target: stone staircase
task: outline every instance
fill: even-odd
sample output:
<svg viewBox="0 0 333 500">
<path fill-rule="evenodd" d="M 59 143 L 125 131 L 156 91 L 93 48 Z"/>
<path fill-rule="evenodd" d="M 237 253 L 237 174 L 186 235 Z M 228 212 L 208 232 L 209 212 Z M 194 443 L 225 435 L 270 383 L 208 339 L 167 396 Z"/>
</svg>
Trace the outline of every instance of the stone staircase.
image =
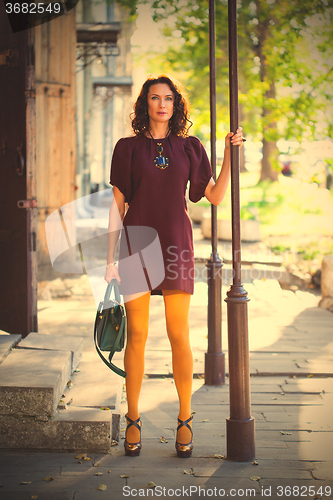
<svg viewBox="0 0 333 500">
<path fill-rule="evenodd" d="M 107 453 L 115 440 L 119 440 L 120 402 L 122 386 L 122 379 L 106 368 L 96 356 L 91 355 L 91 349 L 84 351 L 84 339 L 76 336 L 31 333 L 24 339 L 17 335 L 0 332 L 0 450 L 83 452 Z M 94 391 L 98 393 L 97 401 L 93 396 Z M 85 368 L 81 371 L 79 364 Z"/>
</svg>

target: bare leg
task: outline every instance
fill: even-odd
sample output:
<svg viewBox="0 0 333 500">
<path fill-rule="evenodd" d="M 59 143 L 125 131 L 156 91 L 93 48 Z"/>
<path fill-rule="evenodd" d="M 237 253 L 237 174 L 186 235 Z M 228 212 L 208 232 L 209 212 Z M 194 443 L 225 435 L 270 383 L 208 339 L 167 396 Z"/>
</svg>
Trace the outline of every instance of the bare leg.
<svg viewBox="0 0 333 500">
<path fill-rule="evenodd" d="M 166 319 L 167 331 L 172 350 L 173 373 L 179 399 L 179 419 L 184 420 L 189 418 L 191 414 L 191 400 L 193 372 L 193 357 L 189 337 L 189 311 L 191 295 L 179 290 L 174 291 L 163 291 Z M 188 428 L 184 426 L 178 431 L 177 442 L 184 444 L 188 444 L 191 440 L 191 434 Z"/>
<path fill-rule="evenodd" d="M 128 409 L 128 415 L 132 420 L 136 420 L 139 416 L 139 410 L 138 406 L 144 371 L 144 354 L 146 342 L 148 334 L 150 292 L 130 300 L 131 297 L 125 297 L 125 304 L 127 319 L 127 340 L 124 359 L 124 366 L 127 373 L 126 380 L 126 389 Z M 137 443 L 140 439 L 140 435 L 139 431 L 135 426 L 131 426 L 126 434 L 126 438 L 129 443 Z"/>
</svg>

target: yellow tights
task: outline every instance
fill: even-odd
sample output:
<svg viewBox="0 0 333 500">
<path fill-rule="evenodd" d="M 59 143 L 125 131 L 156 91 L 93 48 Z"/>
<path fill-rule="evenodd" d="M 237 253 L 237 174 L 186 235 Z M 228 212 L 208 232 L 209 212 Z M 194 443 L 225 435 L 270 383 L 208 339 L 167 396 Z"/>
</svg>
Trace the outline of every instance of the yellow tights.
<svg viewBox="0 0 333 500">
<path fill-rule="evenodd" d="M 178 290 L 170 291 L 163 291 L 167 332 L 172 351 L 173 374 L 179 400 L 179 419 L 186 420 L 191 414 L 191 399 L 193 372 L 193 358 L 189 338 L 189 311 L 191 294 Z M 124 364 L 127 373 L 126 382 L 126 388 L 128 408 L 128 415 L 133 421 L 139 417 L 139 398 L 144 372 L 144 354 L 148 331 L 150 296 L 150 292 L 130 300 L 125 296 L 125 303 L 127 319 L 127 342 L 125 351 Z M 191 439 L 191 433 L 185 426 L 178 431 L 177 441 L 183 444 L 189 443 Z M 132 425 L 127 432 L 127 442 L 134 443 L 139 441 L 139 431 Z"/>
</svg>

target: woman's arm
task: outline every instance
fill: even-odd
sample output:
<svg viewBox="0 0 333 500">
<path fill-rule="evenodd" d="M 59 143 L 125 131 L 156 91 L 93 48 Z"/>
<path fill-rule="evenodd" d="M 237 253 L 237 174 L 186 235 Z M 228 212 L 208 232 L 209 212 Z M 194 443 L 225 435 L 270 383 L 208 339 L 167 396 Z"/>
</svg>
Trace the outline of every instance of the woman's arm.
<svg viewBox="0 0 333 500">
<path fill-rule="evenodd" d="M 206 188 L 205 192 L 205 196 L 209 202 L 215 205 L 219 205 L 223 199 L 229 183 L 230 175 L 231 158 L 230 151 L 230 143 L 233 145 L 237 145 L 241 147 L 243 143 L 242 134 L 242 129 L 241 127 L 236 130 L 235 136 L 232 131 L 228 133 L 225 139 L 225 145 L 224 156 L 221 171 L 215 183 L 214 178 L 211 178 Z"/>
<path fill-rule="evenodd" d="M 125 200 L 124 196 L 118 188 L 115 185 L 113 188 L 113 201 L 112 201 L 109 213 L 108 240 L 107 265 L 104 279 L 109 283 L 114 278 L 118 279 L 117 280 L 119 284 L 121 280 L 119 276 L 117 267 L 114 265 L 115 259 L 115 251 L 119 237 L 120 232 L 122 227 L 122 223 L 125 213 Z"/>
</svg>

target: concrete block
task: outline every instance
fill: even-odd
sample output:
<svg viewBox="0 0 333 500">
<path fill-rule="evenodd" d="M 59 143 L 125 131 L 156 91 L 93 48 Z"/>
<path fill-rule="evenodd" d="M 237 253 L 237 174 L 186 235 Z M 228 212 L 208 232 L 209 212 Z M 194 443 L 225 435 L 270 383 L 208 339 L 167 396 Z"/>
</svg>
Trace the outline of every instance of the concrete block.
<svg viewBox="0 0 333 500">
<path fill-rule="evenodd" d="M 5 360 L 0 366 L 0 415 L 31 416 L 35 416 L 44 419 L 53 415 L 63 391 L 64 390 L 71 375 L 71 355 L 70 351 L 49 351 L 21 350 L 15 349 Z"/>
<path fill-rule="evenodd" d="M 333 297 L 324 297 L 320 300 L 319 305 L 319 306 L 332 312 L 333 312 Z"/>
<path fill-rule="evenodd" d="M 110 450 L 112 434 L 112 412 L 98 409 L 90 409 L 75 408 L 56 412 L 54 417 L 45 421 L 38 420 L 35 418 L 21 418 L 19 419 L 14 416 L 3 416 L 1 420 L 0 449 L 4 450 L 37 451 L 50 452 L 48 451 L 74 452 L 78 451 L 96 453 L 106 453 Z"/>
<path fill-rule="evenodd" d="M 192 221 L 197 223 L 201 223 L 203 219 L 205 214 L 209 215 L 211 211 L 210 207 L 205 206 L 198 204 L 190 202 L 188 204 L 189 214 Z"/>
<path fill-rule="evenodd" d="M 9 353 L 12 348 L 13 347 L 21 340 L 22 336 L 18 334 L 10 334 L 6 332 L 0 331 L 0 365 L 2 362 L 6 357 Z"/>
<path fill-rule="evenodd" d="M 59 335 L 51 335 L 40 333 L 35 333 L 33 332 L 21 341 L 18 347 L 21 349 L 53 350 L 58 351 L 70 351 L 72 360 L 72 373 L 77 367 L 82 357 L 83 345 L 83 338 L 79 337 Z"/>
<path fill-rule="evenodd" d="M 241 241 L 254 242 L 261 240 L 260 229 L 260 222 L 257 220 L 245 220 L 243 219 L 240 221 L 241 225 L 240 229 L 241 231 Z M 231 220 L 219 219 L 217 221 L 217 231 L 218 239 L 230 241 L 232 240 L 232 227 Z M 201 227 L 202 233 L 205 238 L 211 238 L 211 218 L 210 214 L 204 214 L 202 218 Z"/>
<path fill-rule="evenodd" d="M 260 227 L 260 222 L 257 220 L 243 220 L 242 218 L 241 223 L 241 237 L 242 241 L 252 242 L 259 241 L 261 240 Z"/>
<path fill-rule="evenodd" d="M 321 282 L 322 296 L 325 297 L 329 297 L 333 298 L 333 255 L 329 255 L 324 257 L 322 261 L 321 278 Z"/>
</svg>

